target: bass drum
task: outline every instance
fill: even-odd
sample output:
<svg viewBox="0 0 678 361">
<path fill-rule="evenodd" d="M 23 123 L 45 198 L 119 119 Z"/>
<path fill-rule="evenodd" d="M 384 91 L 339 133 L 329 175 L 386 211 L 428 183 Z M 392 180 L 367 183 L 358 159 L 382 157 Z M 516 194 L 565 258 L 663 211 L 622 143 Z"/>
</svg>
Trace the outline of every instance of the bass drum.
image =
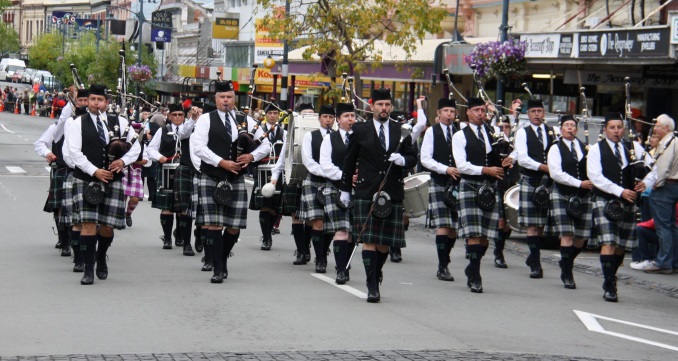
<svg viewBox="0 0 678 361">
<path fill-rule="evenodd" d="M 412 175 L 404 179 L 404 199 L 403 201 L 404 215 L 410 218 L 415 218 L 420 217 L 426 214 L 428 210 L 429 202 L 430 173 L 425 172 Z"/>
<path fill-rule="evenodd" d="M 318 114 L 305 114 L 301 115 L 290 116 L 287 132 L 286 147 L 284 150 L 285 158 L 285 173 L 287 181 L 287 185 L 292 186 L 300 185 L 306 177 L 308 172 L 302 161 L 302 145 L 305 134 L 320 128 L 320 124 L 318 118 Z"/>
<path fill-rule="evenodd" d="M 520 190 L 519 185 L 514 185 L 505 192 L 503 200 L 506 219 L 510 227 L 513 231 L 522 233 L 526 233 L 526 228 L 519 225 L 518 216 L 519 200 Z"/>
</svg>

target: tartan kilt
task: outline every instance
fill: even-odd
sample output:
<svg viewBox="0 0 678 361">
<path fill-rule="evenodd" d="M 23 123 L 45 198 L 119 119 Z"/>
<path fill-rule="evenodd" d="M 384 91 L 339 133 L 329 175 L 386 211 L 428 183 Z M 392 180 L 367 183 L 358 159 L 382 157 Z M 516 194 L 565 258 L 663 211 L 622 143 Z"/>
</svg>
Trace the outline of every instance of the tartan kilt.
<svg viewBox="0 0 678 361">
<path fill-rule="evenodd" d="M 518 212 L 519 224 L 522 227 L 531 227 L 529 226 L 543 227 L 547 226 L 549 207 L 542 208 L 538 207 L 533 203 L 532 198 L 533 194 L 539 183 L 539 179 L 535 180 L 524 176 L 522 176 L 519 183 L 520 187 L 519 200 L 519 208 Z"/>
<path fill-rule="evenodd" d="M 265 198 L 261 193 L 261 187 L 264 185 L 259 185 L 259 177 L 255 176 L 253 180 L 253 186 L 250 200 L 248 209 L 253 210 L 260 210 L 263 208 L 268 208 L 277 211 L 280 209 L 280 205 L 282 201 L 282 182 L 276 182 L 276 191 L 280 193 L 278 193 L 269 198 Z M 256 172 L 258 175 L 258 168 Z"/>
<path fill-rule="evenodd" d="M 141 166 L 134 165 L 125 168 L 122 180 L 124 188 L 124 192 L 125 196 L 133 197 L 144 198 L 144 184 L 141 175 L 142 171 Z M 127 178 L 131 175 L 131 179 Z"/>
<path fill-rule="evenodd" d="M 460 185 L 458 204 L 459 217 L 457 230 L 459 238 L 466 239 L 470 238 L 481 237 L 491 241 L 498 239 L 499 235 L 499 228 L 500 209 L 503 203 L 497 190 L 496 195 L 497 201 L 494 209 L 490 211 L 483 211 L 477 204 L 477 191 L 485 183 L 482 181 L 475 181 L 466 179 L 462 179 Z"/>
<path fill-rule="evenodd" d="M 446 186 L 431 182 L 429 186 L 429 203 L 428 210 L 430 222 L 430 228 L 439 228 L 444 227 L 456 229 L 458 220 L 458 211 L 454 211 L 444 203 L 443 198 Z"/>
<path fill-rule="evenodd" d="M 72 172 L 67 172 L 63 185 L 64 189 L 63 196 L 63 200 L 61 206 L 61 210 L 59 214 L 59 223 L 68 226 L 75 224 L 79 224 L 79 221 L 73 217 L 73 187 L 74 177 Z"/>
<path fill-rule="evenodd" d="M 402 202 L 393 202 L 393 209 L 390 215 L 386 218 L 382 219 L 372 215 L 362 236 L 361 241 L 366 244 L 373 244 L 404 248 L 406 243 L 404 235 L 403 208 Z M 367 218 L 372 200 L 354 199 L 354 212 L 353 223 L 354 241 L 358 237 Z"/>
<path fill-rule="evenodd" d="M 167 210 L 174 211 L 174 197 L 175 197 L 173 188 L 171 189 L 164 189 L 162 182 L 162 170 L 163 172 L 162 164 L 158 164 L 155 174 L 156 174 L 157 186 L 157 191 L 151 205 L 153 209 L 154 208 L 162 210 Z M 174 184 L 171 185 L 174 186 Z"/>
<path fill-rule="evenodd" d="M 326 181 L 317 181 L 311 180 L 309 175 L 302 183 L 302 189 L 301 202 L 299 212 L 299 220 L 308 221 L 319 219 L 324 219 L 325 215 L 325 211 L 323 206 L 318 199 L 318 189 L 326 185 Z"/>
<path fill-rule="evenodd" d="M 63 202 L 64 196 L 64 182 L 68 172 L 67 168 L 63 167 L 64 168 L 52 168 L 50 175 L 50 187 L 48 193 L 48 197 L 44 207 L 43 211 L 50 213 L 57 211 L 61 208 Z"/>
<path fill-rule="evenodd" d="M 627 207 L 622 220 L 618 222 L 613 222 L 607 219 L 604 214 L 604 208 L 607 200 L 594 195 L 592 198 L 593 212 L 593 221 L 596 234 L 588 243 L 588 248 L 595 248 L 601 245 L 612 245 L 623 248 L 629 251 L 638 246 L 638 242 L 636 234 L 636 208 L 635 204 Z"/>
<path fill-rule="evenodd" d="M 324 212 L 325 218 L 324 229 L 325 233 L 331 233 L 341 231 L 352 232 L 353 230 L 351 226 L 352 222 L 352 210 L 345 210 L 336 205 L 336 198 L 339 192 L 333 185 L 331 181 L 327 180 L 323 193 L 325 200 Z"/>
<path fill-rule="evenodd" d="M 240 177 L 235 181 L 231 183 L 233 187 L 233 199 L 230 205 L 219 205 L 212 199 L 213 190 L 216 185 L 215 181 L 205 174 L 201 174 L 197 179 L 197 190 L 193 197 L 196 204 L 192 207 L 196 210 L 194 216 L 196 225 L 211 225 L 239 229 L 245 229 L 247 221 L 247 192 L 245 183 L 243 177 Z"/>
<path fill-rule="evenodd" d="M 182 213 L 187 213 L 191 205 L 193 190 L 193 182 L 194 172 L 190 167 L 180 164 L 176 171 L 174 181 L 174 211 Z"/>
<path fill-rule="evenodd" d="M 575 238 L 589 239 L 591 235 L 592 222 L 593 212 L 592 214 L 591 192 L 587 192 L 585 196 L 579 196 L 582 202 L 582 219 L 575 219 L 569 216 L 566 211 L 570 198 L 578 194 L 568 194 L 554 187 L 550 195 L 550 213 L 552 218 L 550 223 L 553 227 L 556 234 L 563 235 L 574 235 Z"/>
<path fill-rule="evenodd" d="M 301 201 L 302 189 L 301 185 L 291 185 L 284 184 L 282 190 L 282 195 L 280 205 L 279 203 L 278 213 L 284 216 L 291 216 L 298 217 L 299 210 Z"/>
<path fill-rule="evenodd" d="M 73 213 L 80 223 L 94 223 L 101 225 L 109 226 L 115 229 L 125 229 L 125 216 L 126 206 L 124 192 L 124 187 L 121 180 L 110 182 L 105 185 L 106 192 L 102 203 L 98 205 L 93 205 L 85 201 L 83 195 L 88 183 L 74 177 L 73 188 Z"/>
</svg>

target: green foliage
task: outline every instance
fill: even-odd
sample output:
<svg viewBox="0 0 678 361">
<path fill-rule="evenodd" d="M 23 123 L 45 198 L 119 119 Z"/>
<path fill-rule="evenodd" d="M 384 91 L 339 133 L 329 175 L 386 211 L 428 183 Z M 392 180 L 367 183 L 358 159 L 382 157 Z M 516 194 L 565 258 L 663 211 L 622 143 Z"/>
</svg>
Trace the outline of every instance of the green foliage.
<svg viewBox="0 0 678 361">
<path fill-rule="evenodd" d="M 19 52 L 20 50 L 20 46 L 18 34 L 14 29 L 7 24 L 0 24 L 0 54 L 4 55 L 8 53 Z"/>
</svg>

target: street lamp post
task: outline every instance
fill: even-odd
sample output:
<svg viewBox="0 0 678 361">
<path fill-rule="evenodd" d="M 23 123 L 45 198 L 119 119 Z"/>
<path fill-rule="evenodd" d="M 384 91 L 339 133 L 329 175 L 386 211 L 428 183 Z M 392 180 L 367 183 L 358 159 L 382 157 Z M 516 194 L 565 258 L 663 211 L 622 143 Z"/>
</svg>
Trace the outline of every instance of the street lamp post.
<svg viewBox="0 0 678 361">
<path fill-rule="evenodd" d="M 500 26 L 500 43 L 507 41 L 508 33 L 508 20 L 509 0 L 502 0 L 502 22 Z M 496 98 L 498 102 L 500 99 L 503 103 L 505 99 L 504 81 L 501 77 L 497 77 L 497 91 Z"/>
</svg>

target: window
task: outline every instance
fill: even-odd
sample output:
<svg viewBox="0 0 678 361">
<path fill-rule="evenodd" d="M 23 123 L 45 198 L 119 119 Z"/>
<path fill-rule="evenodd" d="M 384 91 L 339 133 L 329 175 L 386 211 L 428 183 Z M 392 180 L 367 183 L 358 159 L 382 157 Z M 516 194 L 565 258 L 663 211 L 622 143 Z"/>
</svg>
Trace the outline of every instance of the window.
<svg viewBox="0 0 678 361">
<path fill-rule="evenodd" d="M 245 68 L 250 67 L 253 61 L 253 50 L 251 45 L 235 45 L 231 46 L 225 46 L 225 66 L 230 67 L 238 67 Z"/>
</svg>

